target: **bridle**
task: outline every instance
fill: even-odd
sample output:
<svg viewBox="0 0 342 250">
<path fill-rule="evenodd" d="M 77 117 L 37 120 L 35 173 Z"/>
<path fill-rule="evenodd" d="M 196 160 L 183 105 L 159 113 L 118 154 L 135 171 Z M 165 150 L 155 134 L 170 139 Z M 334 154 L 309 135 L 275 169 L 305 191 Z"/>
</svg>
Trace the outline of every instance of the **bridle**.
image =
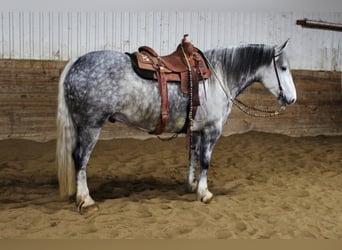
<svg viewBox="0 0 342 250">
<path fill-rule="evenodd" d="M 285 110 L 285 106 L 281 106 L 278 110 L 260 109 L 252 106 L 250 106 L 237 99 L 238 98 L 233 99 L 229 90 L 222 82 L 218 76 L 214 68 L 208 59 L 206 57 L 206 60 L 211 70 L 215 77 L 218 81 L 220 85 L 220 86 L 229 100 L 241 111 L 246 114 L 254 117 L 263 118 L 273 117 L 281 114 Z M 277 100 L 282 100 L 280 99 L 284 98 L 283 88 L 282 88 L 276 63 L 275 58 L 279 56 L 280 56 L 281 52 L 280 54 L 274 55 L 272 59 L 274 68 L 278 83 L 279 90 L 279 94 Z"/>
<path fill-rule="evenodd" d="M 272 60 L 273 60 L 274 69 L 275 71 L 278 83 L 279 91 L 278 100 L 280 100 L 284 98 L 283 89 L 281 85 L 280 79 L 279 77 L 278 70 L 276 64 L 275 58 L 281 55 L 279 53 L 278 55 L 274 55 Z"/>
</svg>

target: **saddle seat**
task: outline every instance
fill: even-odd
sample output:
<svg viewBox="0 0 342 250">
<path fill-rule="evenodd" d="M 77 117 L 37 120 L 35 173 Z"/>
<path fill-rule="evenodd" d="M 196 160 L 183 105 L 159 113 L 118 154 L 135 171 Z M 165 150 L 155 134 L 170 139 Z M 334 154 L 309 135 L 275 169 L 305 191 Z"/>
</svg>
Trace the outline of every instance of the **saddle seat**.
<svg viewBox="0 0 342 250">
<path fill-rule="evenodd" d="M 167 73 L 175 72 L 180 73 L 178 72 L 183 72 L 188 70 L 188 66 L 185 60 L 184 55 L 186 55 L 191 67 L 194 67 L 195 65 L 194 59 L 191 57 L 193 54 L 193 48 L 186 42 L 182 50 L 182 44 L 179 44 L 176 50 L 172 53 L 168 55 L 164 56 L 160 56 L 151 48 L 147 46 L 141 46 L 138 51 L 142 54 L 141 58 L 138 54 L 139 65 L 144 69 L 143 63 L 147 63 L 149 66 L 151 62 L 147 59 L 151 59 L 153 64 L 160 64 L 160 66 L 164 66 Z M 148 55 L 148 58 L 144 57 L 144 56 Z M 152 70 L 154 69 L 149 68 Z"/>
<path fill-rule="evenodd" d="M 167 90 L 167 82 L 174 82 L 179 83 L 183 93 L 188 94 L 191 88 L 192 90 L 192 107 L 200 106 L 198 90 L 199 82 L 210 77 L 211 73 L 207 64 L 207 62 L 202 52 L 198 49 L 190 42 L 185 39 L 189 35 L 184 35 L 183 39 L 174 52 L 165 56 L 160 56 L 151 48 L 147 46 L 143 46 L 139 47 L 138 51 L 132 54 L 128 54 L 131 58 L 133 69 L 142 78 L 158 81 L 161 100 L 161 120 L 157 125 L 156 130 L 152 133 L 157 134 L 161 134 L 167 122 L 168 97 Z M 189 85 L 191 81 L 192 86 Z"/>
<path fill-rule="evenodd" d="M 159 69 L 164 72 L 168 82 L 178 82 L 181 84 L 181 88 L 184 93 L 188 94 L 189 90 L 189 74 L 188 64 L 189 62 L 192 73 L 192 78 L 195 83 L 210 77 L 211 73 L 202 52 L 185 39 L 187 35 L 185 35 L 181 44 L 179 44 L 174 52 L 165 56 L 159 56 L 152 47 L 144 46 L 139 47 L 138 52 L 136 52 L 131 55 L 133 68 L 138 75 L 144 78 L 152 80 L 158 80 L 157 72 Z"/>
</svg>

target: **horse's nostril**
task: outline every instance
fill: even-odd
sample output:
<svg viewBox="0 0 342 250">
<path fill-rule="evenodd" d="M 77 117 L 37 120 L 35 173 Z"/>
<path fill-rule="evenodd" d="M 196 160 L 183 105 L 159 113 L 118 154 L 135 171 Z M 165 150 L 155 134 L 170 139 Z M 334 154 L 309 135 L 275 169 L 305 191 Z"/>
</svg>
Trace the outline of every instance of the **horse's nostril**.
<svg viewBox="0 0 342 250">
<path fill-rule="evenodd" d="M 290 100 L 289 104 L 292 104 L 297 100 L 294 98 Z"/>
</svg>

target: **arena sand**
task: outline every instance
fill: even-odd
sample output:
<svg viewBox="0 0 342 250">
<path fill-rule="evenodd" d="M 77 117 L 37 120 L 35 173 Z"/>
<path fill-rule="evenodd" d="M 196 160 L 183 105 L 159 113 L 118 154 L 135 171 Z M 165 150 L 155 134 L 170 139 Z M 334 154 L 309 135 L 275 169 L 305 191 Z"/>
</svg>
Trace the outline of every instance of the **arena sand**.
<svg viewBox="0 0 342 250">
<path fill-rule="evenodd" d="M 63 201 L 59 198 L 55 164 L 55 141 L 44 143 L 20 140 L 8 140 L 0 141 L 0 238 L 4 239 L 41 238 L 46 239 L 53 238 L 128 239 L 173 239 L 177 238 L 194 239 L 253 239 L 257 238 L 288 239 L 342 239 L 342 137 L 327 137 L 323 136 L 294 138 L 279 135 L 251 132 L 246 134 L 221 137 L 214 151 L 209 172 L 209 188 L 216 196 L 210 204 L 206 205 L 196 200 L 196 195 L 185 193 L 185 180 L 187 173 L 188 154 L 185 148 L 185 138 L 179 138 L 169 142 L 162 142 L 157 139 L 138 140 L 134 139 L 120 139 L 109 141 L 99 141 L 92 155 L 88 168 L 88 184 L 94 198 L 100 206 L 99 212 L 87 215 L 79 215 L 73 202 Z"/>
</svg>

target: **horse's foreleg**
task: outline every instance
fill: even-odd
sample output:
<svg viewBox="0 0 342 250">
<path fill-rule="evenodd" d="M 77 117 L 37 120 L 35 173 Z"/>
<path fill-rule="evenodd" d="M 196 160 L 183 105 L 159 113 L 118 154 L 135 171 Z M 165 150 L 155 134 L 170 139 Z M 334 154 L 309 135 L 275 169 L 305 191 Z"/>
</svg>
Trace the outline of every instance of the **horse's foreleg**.
<svg viewBox="0 0 342 250">
<path fill-rule="evenodd" d="M 101 128 L 90 128 L 83 130 L 79 131 L 78 134 L 77 143 L 73 153 L 73 157 L 75 162 L 76 172 L 76 183 L 77 187 L 76 198 L 76 203 L 78 210 L 81 214 L 96 211 L 99 209 L 95 202 L 90 195 L 87 183 L 87 176 L 86 171 L 88 160 L 89 162 L 90 155 L 98 139 L 100 132 Z"/>
<path fill-rule="evenodd" d="M 186 187 L 188 192 L 195 192 L 197 189 L 197 181 L 195 176 L 196 174 L 196 169 L 199 161 L 200 147 L 200 137 L 199 133 L 193 133 L 192 137 L 192 141 L 190 147 L 190 158 L 188 177 L 187 176 Z"/>
<path fill-rule="evenodd" d="M 200 157 L 200 170 L 199 181 L 197 191 L 197 195 L 199 200 L 200 200 L 204 203 L 208 203 L 212 200 L 213 196 L 213 194 L 209 191 L 207 183 L 207 174 L 210 163 L 212 152 L 215 145 L 218 139 L 221 134 L 221 130 L 216 128 L 211 128 L 213 129 L 207 129 L 204 134 L 201 138 Z"/>
</svg>

